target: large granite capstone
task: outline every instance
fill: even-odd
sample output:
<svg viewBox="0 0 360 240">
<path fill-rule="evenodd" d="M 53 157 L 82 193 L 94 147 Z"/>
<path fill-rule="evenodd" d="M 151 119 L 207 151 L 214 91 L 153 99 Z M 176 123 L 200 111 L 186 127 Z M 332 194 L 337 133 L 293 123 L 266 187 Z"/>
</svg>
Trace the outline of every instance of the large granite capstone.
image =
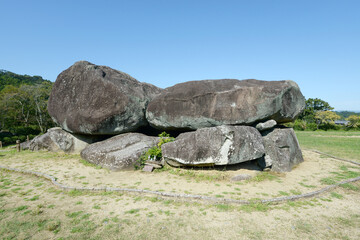
<svg viewBox="0 0 360 240">
<path fill-rule="evenodd" d="M 229 165 L 261 158 L 265 152 L 261 134 L 255 128 L 247 126 L 219 126 L 217 127 L 203 128 L 193 132 L 187 132 L 179 135 L 175 141 L 163 144 L 161 147 L 162 151 L 162 155 L 167 162 L 173 166 L 198 166 L 221 165 Z"/>
<path fill-rule="evenodd" d="M 161 94 L 153 99 L 149 104 L 146 111 L 146 115 L 147 119 L 152 126 L 159 129 L 170 130 L 176 129 L 193 130 L 206 127 L 225 125 L 251 125 L 258 122 L 263 122 L 272 119 L 279 123 L 289 122 L 295 119 L 303 110 L 305 106 L 305 99 L 296 83 L 292 81 L 271 81 L 249 80 L 224 79 L 220 80 L 213 80 L 193 81 L 181 83 L 165 89 Z"/>
<path fill-rule="evenodd" d="M 48 111 L 54 121 L 67 131 L 74 133 L 97 135 L 113 135 L 126 132 L 135 131 L 140 127 L 148 124 L 145 118 L 145 109 L 149 101 L 160 93 L 161 89 L 146 83 L 141 83 L 126 73 L 115 70 L 108 67 L 95 65 L 85 61 L 76 62 L 76 63 L 61 73 L 54 84 L 48 104 Z"/>
</svg>

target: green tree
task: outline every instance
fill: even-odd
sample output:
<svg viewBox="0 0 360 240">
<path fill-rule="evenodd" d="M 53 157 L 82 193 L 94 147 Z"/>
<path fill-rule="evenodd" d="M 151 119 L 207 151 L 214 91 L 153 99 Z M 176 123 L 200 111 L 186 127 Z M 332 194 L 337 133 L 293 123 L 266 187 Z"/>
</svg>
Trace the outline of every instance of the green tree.
<svg viewBox="0 0 360 240">
<path fill-rule="evenodd" d="M 47 111 L 47 102 L 50 95 L 52 84 L 45 82 L 44 83 L 35 85 L 21 85 L 20 87 L 16 87 L 7 85 L 0 93 L 0 97 L 1 125 L 1 129 L 11 129 L 20 126 L 27 127 L 31 125 L 37 125 L 40 132 L 45 132 L 49 128 L 54 126 L 54 125 Z"/>
<path fill-rule="evenodd" d="M 33 94 L 31 98 L 31 102 L 32 106 L 34 109 L 34 115 L 33 115 L 38 125 L 41 132 L 45 132 L 48 128 L 55 126 L 47 110 L 47 103 L 51 92 L 52 84 L 51 84 L 44 82 L 44 83 L 37 85 L 33 86 Z"/>
<path fill-rule="evenodd" d="M 306 121 L 308 123 L 312 123 L 316 122 L 316 120 L 315 116 L 318 111 L 329 111 L 334 109 L 335 108 L 331 107 L 329 103 L 323 100 L 316 98 L 310 98 L 306 100 L 306 103 L 305 108 L 303 112 L 299 117 L 299 119 Z"/>
<path fill-rule="evenodd" d="M 334 121 L 340 119 L 341 117 L 334 112 L 330 111 L 319 111 L 315 113 L 315 118 L 317 121 L 318 127 L 318 129 L 320 124 L 335 124 Z"/>
<path fill-rule="evenodd" d="M 352 115 L 345 119 L 350 122 L 349 123 L 348 122 L 347 127 L 353 128 L 360 127 L 360 116 L 356 115 Z"/>
<path fill-rule="evenodd" d="M 3 70 L 0 70 L 0 130 L 4 129 L 9 130 L 14 133 L 15 129 L 20 127 L 33 129 L 34 127 L 44 133 L 46 130 L 54 125 L 47 111 L 47 103 L 53 83 L 38 76 L 20 75 Z"/>
<path fill-rule="evenodd" d="M 14 100 L 16 95 L 18 94 L 19 90 L 18 88 L 10 85 L 6 85 L 0 92 L 0 112 L 1 120 L 0 129 L 4 129 L 21 124 L 18 122 L 18 107 L 16 101 Z"/>
</svg>

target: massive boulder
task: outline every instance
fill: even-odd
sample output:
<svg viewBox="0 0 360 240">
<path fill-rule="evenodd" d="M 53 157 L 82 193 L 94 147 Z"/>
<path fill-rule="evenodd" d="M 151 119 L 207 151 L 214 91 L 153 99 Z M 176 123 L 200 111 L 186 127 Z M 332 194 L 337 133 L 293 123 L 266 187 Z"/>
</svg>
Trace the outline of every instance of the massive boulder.
<svg viewBox="0 0 360 240">
<path fill-rule="evenodd" d="M 195 166 L 218 165 L 226 165 L 235 164 L 260 158 L 264 155 L 264 148 L 261 134 L 254 127 L 244 126 L 226 126 L 222 126 L 198 129 L 197 131 L 183 133 L 178 136 L 174 142 L 165 143 L 161 146 L 162 150 L 162 155 L 167 162 L 173 166 Z"/>
<path fill-rule="evenodd" d="M 147 136 L 143 134 L 139 133 L 125 133 L 110 138 L 104 141 L 92 144 L 86 147 L 81 153 L 81 157 L 87 161 L 94 164 L 116 171 L 117 170 L 127 170 L 134 169 L 134 165 L 141 155 L 145 152 L 150 148 L 156 145 L 159 139 L 158 137 Z"/>
<path fill-rule="evenodd" d="M 54 84 L 48 104 L 48 111 L 54 121 L 67 131 L 74 133 L 97 135 L 114 135 L 120 133 L 133 131 L 148 124 L 145 118 L 145 109 L 149 101 L 160 93 L 161 89 L 146 83 L 142 83 L 125 73 L 112 69 L 108 67 L 95 65 L 85 61 L 76 62 L 76 63 L 61 73 Z"/>
<path fill-rule="evenodd" d="M 292 128 L 275 128 L 268 131 L 262 132 L 263 136 L 263 140 L 266 154 L 262 160 L 263 167 L 270 167 L 271 165 L 271 170 L 277 172 L 290 172 L 294 166 L 304 161 L 300 147 L 294 131 Z"/>
<path fill-rule="evenodd" d="M 35 137 L 29 144 L 28 148 L 33 151 L 44 150 L 55 152 L 60 152 L 62 151 L 66 153 L 79 153 L 89 144 L 98 141 L 99 139 L 98 137 L 84 136 L 76 134 L 72 134 L 65 131 L 58 127 L 54 128 L 50 128 L 45 134 Z"/>
<path fill-rule="evenodd" d="M 158 96 L 151 101 L 147 108 L 146 115 L 147 119 L 153 127 L 166 130 L 182 129 L 193 130 L 206 127 L 225 125 L 250 125 L 259 122 L 263 122 L 272 119 L 279 123 L 284 123 L 294 120 L 303 110 L 305 106 L 305 99 L 296 83 L 292 81 L 262 81 L 253 79 L 240 81 L 235 79 L 223 79 L 221 80 L 214 80 L 192 81 L 178 84 L 172 87 L 167 88 Z"/>
</svg>

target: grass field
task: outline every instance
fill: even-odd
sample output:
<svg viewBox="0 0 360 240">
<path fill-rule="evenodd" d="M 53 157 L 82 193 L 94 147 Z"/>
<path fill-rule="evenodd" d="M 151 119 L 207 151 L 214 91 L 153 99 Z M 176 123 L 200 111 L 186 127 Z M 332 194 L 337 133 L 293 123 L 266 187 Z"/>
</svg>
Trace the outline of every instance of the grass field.
<svg viewBox="0 0 360 240">
<path fill-rule="evenodd" d="M 197 201 L 126 193 L 65 191 L 58 189 L 48 181 L 34 176 L 0 170 L 0 239 L 55 239 L 59 240 L 72 239 L 230 239 L 360 239 L 360 182 L 349 183 L 314 198 L 304 199 L 276 204 L 263 204 L 255 203 L 243 205 Z M 360 167 L 349 163 L 344 163 L 310 151 L 303 150 L 305 161 L 288 174 L 275 174 L 246 170 L 257 175 L 245 182 L 230 182 L 230 177 L 238 171 L 232 170 L 196 170 L 169 169 L 149 174 L 140 171 L 112 172 L 86 164 L 78 156 L 57 153 L 24 151 L 20 153 L 10 149 L 2 149 L 0 153 L 0 165 L 35 171 L 46 172 L 56 177 L 62 183 L 74 186 L 100 187 L 98 186 L 136 188 L 167 192 L 194 194 L 222 198 L 257 200 L 301 194 L 317 190 L 342 180 L 360 176 Z M 360 132 L 296 132 L 302 149 L 316 149 L 336 156 L 360 161 L 359 156 Z"/>
<path fill-rule="evenodd" d="M 300 144 L 303 149 L 315 149 L 320 151 L 326 153 L 342 158 L 360 161 L 360 132 L 330 131 L 296 131 L 297 136 Z"/>
</svg>

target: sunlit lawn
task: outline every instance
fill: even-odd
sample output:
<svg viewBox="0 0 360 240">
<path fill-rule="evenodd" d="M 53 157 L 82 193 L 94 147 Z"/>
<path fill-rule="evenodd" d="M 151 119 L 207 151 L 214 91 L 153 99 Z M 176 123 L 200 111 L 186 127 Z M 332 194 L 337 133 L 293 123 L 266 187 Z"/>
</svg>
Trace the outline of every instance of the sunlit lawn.
<svg viewBox="0 0 360 240">
<path fill-rule="evenodd" d="M 338 157 L 360 161 L 360 132 L 332 131 L 296 131 L 297 136 L 300 144 L 302 148 L 307 149 L 315 149 Z"/>
</svg>

